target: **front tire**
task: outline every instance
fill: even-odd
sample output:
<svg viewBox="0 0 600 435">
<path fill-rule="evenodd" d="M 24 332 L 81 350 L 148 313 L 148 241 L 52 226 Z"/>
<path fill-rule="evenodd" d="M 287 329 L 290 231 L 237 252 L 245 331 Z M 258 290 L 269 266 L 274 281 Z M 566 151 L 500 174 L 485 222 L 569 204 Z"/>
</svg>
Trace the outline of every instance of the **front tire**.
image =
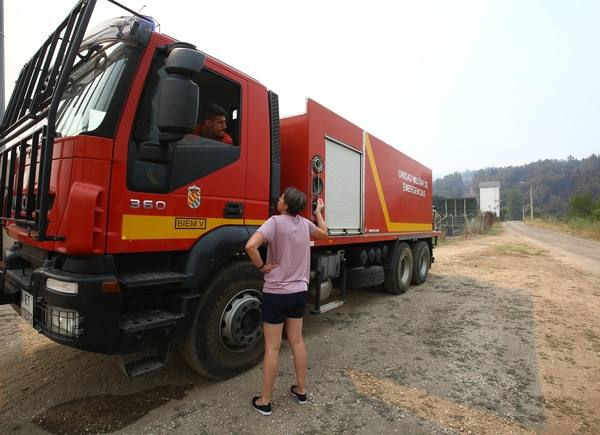
<svg viewBox="0 0 600 435">
<path fill-rule="evenodd" d="M 254 366 L 261 360 L 264 348 L 262 332 L 261 307 L 263 276 L 249 261 L 238 261 L 227 266 L 212 279 L 201 300 L 189 331 L 181 346 L 182 355 L 190 367 L 207 378 L 218 380 L 232 377 Z"/>
</svg>

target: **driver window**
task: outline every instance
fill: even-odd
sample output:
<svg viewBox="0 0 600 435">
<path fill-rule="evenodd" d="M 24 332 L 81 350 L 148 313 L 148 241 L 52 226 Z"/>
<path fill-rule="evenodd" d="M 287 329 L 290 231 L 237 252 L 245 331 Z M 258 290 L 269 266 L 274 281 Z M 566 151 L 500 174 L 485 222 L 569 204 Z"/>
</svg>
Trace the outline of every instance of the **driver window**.
<svg viewBox="0 0 600 435">
<path fill-rule="evenodd" d="M 238 85 L 204 68 L 196 82 L 199 89 L 200 101 L 196 128 L 192 133 L 184 137 L 183 141 L 189 144 L 197 144 L 206 143 L 204 139 L 208 139 L 212 142 L 229 145 L 239 146 L 239 119 L 240 91 Z"/>
<path fill-rule="evenodd" d="M 166 142 L 158 128 L 158 85 L 162 72 L 162 63 L 157 62 L 147 82 L 137 116 L 129 149 L 128 166 L 128 188 L 134 191 L 163 193 L 172 191 L 236 162 L 240 157 L 240 138 L 241 88 L 239 84 L 204 68 L 194 81 L 198 85 L 199 107 L 195 129 L 176 142 Z"/>
</svg>

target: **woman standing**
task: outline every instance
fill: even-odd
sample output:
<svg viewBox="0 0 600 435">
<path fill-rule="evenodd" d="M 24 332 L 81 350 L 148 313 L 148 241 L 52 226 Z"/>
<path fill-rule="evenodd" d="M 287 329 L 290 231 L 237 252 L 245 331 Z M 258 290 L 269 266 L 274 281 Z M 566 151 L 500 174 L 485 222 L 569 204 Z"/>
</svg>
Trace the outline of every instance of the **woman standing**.
<svg viewBox="0 0 600 435">
<path fill-rule="evenodd" d="M 317 227 L 310 221 L 298 215 L 306 206 L 306 196 L 296 188 L 288 187 L 279 199 L 277 206 L 280 215 L 270 217 L 251 237 L 246 246 L 246 250 L 253 264 L 266 274 L 263 290 L 262 312 L 265 347 L 262 395 L 252 398 L 252 407 L 264 415 L 271 415 L 271 402 L 273 386 L 277 375 L 283 326 L 285 325 L 287 338 L 292 350 L 297 383 L 291 386 L 291 392 L 300 404 L 306 403 L 306 394 L 305 385 L 307 369 L 307 358 L 302 333 L 303 316 L 306 304 L 310 269 L 310 238 L 323 239 L 328 237 L 327 227 L 322 215 L 324 204 L 320 198 L 315 212 L 317 223 Z M 264 243 L 268 243 L 267 262 L 262 261 L 258 249 Z"/>
</svg>

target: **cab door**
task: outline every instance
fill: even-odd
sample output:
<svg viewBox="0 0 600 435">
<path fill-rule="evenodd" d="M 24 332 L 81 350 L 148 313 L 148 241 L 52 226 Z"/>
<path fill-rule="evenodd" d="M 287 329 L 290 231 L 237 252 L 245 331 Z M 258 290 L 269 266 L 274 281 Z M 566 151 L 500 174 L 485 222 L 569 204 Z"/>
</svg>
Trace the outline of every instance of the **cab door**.
<svg viewBox="0 0 600 435">
<path fill-rule="evenodd" d="M 201 136 L 197 130 L 173 142 L 164 139 L 156 124 L 157 93 L 155 87 L 162 74 L 160 60 L 155 59 L 146 80 L 128 141 L 126 162 L 124 162 L 125 175 L 120 184 L 127 186 L 122 193 L 111 195 L 111 231 L 108 244 L 108 252 L 172 251 L 189 249 L 198 238 L 218 227 L 229 225 L 243 225 L 245 215 L 246 167 L 248 148 L 245 123 L 247 79 L 206 57 L 202 72 L 194 79 L 199 95 L 199 109 L 208 104 L 215 104 L 223 108 L 226 113 L 227 132 L 233 143 L 229 144 Z M 113 188 L 119 189 L 118 170 L 113 175 Z"/>
</svg>

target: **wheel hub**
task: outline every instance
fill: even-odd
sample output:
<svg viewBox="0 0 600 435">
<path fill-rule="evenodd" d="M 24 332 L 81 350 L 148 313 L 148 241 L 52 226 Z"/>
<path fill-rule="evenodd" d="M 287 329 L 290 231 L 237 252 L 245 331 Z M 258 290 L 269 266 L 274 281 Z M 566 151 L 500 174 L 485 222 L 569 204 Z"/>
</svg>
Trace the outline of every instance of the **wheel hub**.
<svg viewBox="0 0 600 435">
<path fill-rule="evenodd" d="M 421 276 L 425 276 L 427 272 L 428 264 L 427 253 L 423 250 L 420 256 L 419 263 L 420 268 L 419 272 Z"/>
<path fill-rule="evenodd" d="M 403 256 L 400 261 L 400 266 L 399 264 L 398 271 L 399 281 L 403 283 L 407 282 L 409 278 L 410 268 L 409 270 L 408 263 L 405 256 Z"/>
<path fill-rule="evenodd" d="M 224 345 L 233 350 L 242 350 L 253 345 L 260 339 L 262 334 L 260 310 L 261 302 L 256 294 L 247 291 L 232 299 L 226 308 L 222 316 L 221 327 L 221 335 Z"/>
</svg>

